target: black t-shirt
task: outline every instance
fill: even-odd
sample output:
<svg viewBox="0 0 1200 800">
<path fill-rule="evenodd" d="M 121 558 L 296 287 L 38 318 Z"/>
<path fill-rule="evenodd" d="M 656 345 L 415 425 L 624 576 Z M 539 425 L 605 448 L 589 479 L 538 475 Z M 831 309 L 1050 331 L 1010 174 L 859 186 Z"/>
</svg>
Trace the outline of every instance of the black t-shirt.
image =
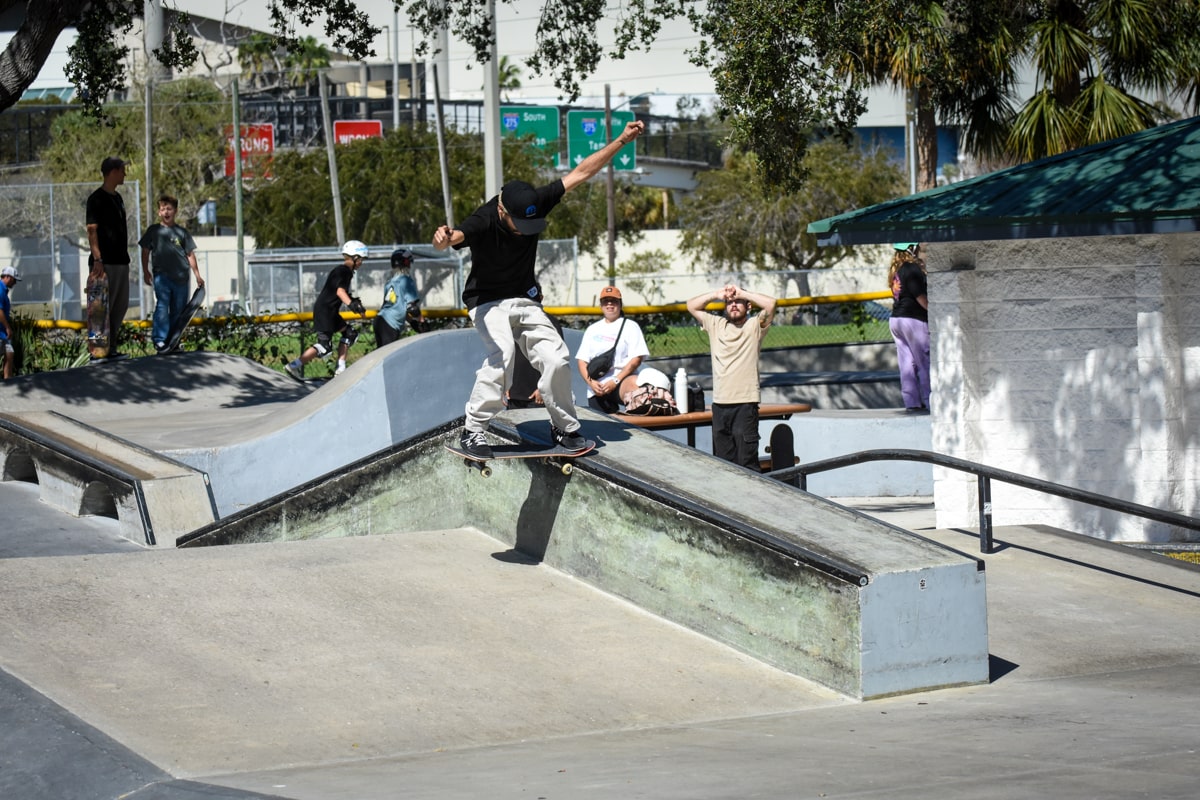
<svg viewBox="0 0 1200 800">
<path fill-rule="evenodd" d="M 109 193 L 102 187 L 95 190 L 88 198 L 86 205 L 86 225 L 97 225 L 97 240 L 103 262 L 114 264 L 130 264 L 130 258 L 125 207 L 120 193 Z"/>
<path fill-rule="evenodd" d="M 354 271 L 344 263 L 334 267 L 330 272 L 322 289 L 314 303 L 313 311 L 314 319 L 314 328 L 318 331 L 333 333 L 339 331 L 347 323 L 340 316 L 342 302 L 336 293 L 339 288 L 344 289 L 349 296 Z"/>
<path fill-rule="evenodd" d="M 900 294 L 893 304 L 892 316 L 899 318 L 913 318 L 923 321 L 928 321 L 928 311 L 917 302 L 916 298 L 927 294 L 927 280 L 924 272 L 919 265 L 913 262 L 903 264 L 897 274 L 900 280 L 901 288 Z"/>
<path fill-rule="evenodd" d="M 457 226 L 465 236 L 464 242 L 455 248 L 469 247 L 472 255 L 472 266 L 461 297 L 468 310 L 485 303 L 516 297 L 536 297 L 535 264 L 539 235 L 519 235 L 512 232 L 500 219 L 498 211 L 498 198 L 494 197 Z M 564 197 L 565 188 L 560 178 L 536 190 L 538 197 L 537 205 L 548 213 Z"/>
</svg>

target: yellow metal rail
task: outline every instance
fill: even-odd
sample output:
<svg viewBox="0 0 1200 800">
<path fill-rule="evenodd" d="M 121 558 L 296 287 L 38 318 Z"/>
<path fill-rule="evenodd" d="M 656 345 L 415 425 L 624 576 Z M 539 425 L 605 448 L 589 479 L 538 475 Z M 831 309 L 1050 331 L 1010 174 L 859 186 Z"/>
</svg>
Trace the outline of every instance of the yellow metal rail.
<svg viewBox="0 0 1200 800">
<path fill-rule="evenodd" d="M 865 293 L 784 298 L 777 300 L 777 307 L 850 303 L 892 299 L 892 294 L 887 291 Z M 312 321 L 313 316 L 310 312 L 243 317 L 203 317 L 192 321 L 192 324 L 222 324 L 234 320 L 262 324 Z M 682 313 L 687 311 L 686 302 L 660 305 L 626 306 L 623 311 L 631 316 L 665 313 Z M 547 312 L 556 316 L 602 316 L 602 309 L 597 306 L 547 306 Z M 33 320 L 34 327 L 45 329 L 86 330 L 86 322 L 64 320 Z M 466 309 L 450 308 L 424 310 L 425 317 L 444 318 L 467 317 Z M 151 326 L 150 320 L 130 320 L 128 324 L 142 328 Z M 720 310 L 724 305 L 719 302 L 711 302 L 705 307 L 711 310 Z M 343 311 L 342 318 L 351 320 L 363 318 L 355 314 Z M 365 317 L 370 318 L 376 315 L 376 311 L 370 309 Z"/>
</svg>

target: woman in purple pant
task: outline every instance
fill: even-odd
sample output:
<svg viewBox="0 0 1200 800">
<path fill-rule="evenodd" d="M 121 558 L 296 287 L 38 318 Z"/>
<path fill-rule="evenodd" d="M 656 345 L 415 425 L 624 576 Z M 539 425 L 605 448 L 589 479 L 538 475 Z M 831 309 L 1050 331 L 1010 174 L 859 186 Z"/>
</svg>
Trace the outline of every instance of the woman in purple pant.
<svg viewBox="0 0 1200 800">
<path fill-rule="evenodd" d="M 889 285 L 893 293 L 894 303 L 889 327 L 896 343 L 903 399 L 908 412 L 919 412 L 929 409 L 930 383 L 930 362 L 927 287 L 923 261 L 918 257 L 919 243 L 901 243 L 894 245 L 896 251 L 889 269 Z"/>
</svg>

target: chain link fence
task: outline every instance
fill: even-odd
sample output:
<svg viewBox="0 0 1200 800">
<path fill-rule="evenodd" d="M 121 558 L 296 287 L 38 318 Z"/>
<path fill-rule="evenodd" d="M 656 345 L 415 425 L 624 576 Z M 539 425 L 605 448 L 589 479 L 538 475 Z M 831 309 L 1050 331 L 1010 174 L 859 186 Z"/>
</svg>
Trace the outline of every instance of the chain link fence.
<svg viewBox="0 0 1200 800">
<path fill-rule="evenodd" d="M 36 318 L 81 320 L 89 251 L 85 223 L 87 197 L 98 187 L 99 183 L 11 185 L 0 187 L 0 266 L 15 266 L 21 277 L 20 288 L 11 295 L 14 310 Z M 140 271 L 134 250 L 143 227 L 138 216 L 142 203 L 140 181 L 129 181 L 121 191 L 125 201 L 132 262 L 130 307 L 132 316 L 143 317 Z"/>
<path fill-rule="evenodd" d="M 732 282 L 770 294 L 811 293 L 782 301 L 765 347 L 792 347 L 852 341 L 881 341 L 889 339 L 890 294 L 870 291 L 882 281 L 879 271 L 865 268 L 856 270 L 813 270 L 806 274 L 782 272 L 656 274 L 618 277 L 616 282 L 643 302 L 656 296 L 657 304 L 630 308 L 630 317 L 641 325 L 654 357 L 674 357 L 708 352 L 708 339 L 680 303 L 706 287 Z M 98 183 L 0 186 L 0 266 L 16 266 L 23 279 L 11 297 L 18 317 L 81 322 L 88 250 L 84 220 L 86 200 Z M 229 317 L 308 313 L 331 268 L 341 261 L 340 248 L 248 251 L 242 260 L 236 250 L 226 249 L 229 239 L 197 236 L 197 258 L 208 289 L 206 317 Z M 438 251 L 426 243 L 370 245 L 371 255 L 357 273 L 353 290 L 369 309 L 378 309 L 390 271 L 390 252 L 407 245 L 417 255 L 412 272 L 434 328 L 469 325 L 459 299 L 471 267 L 469 251 Z M 599 288 L 610 281 L 600 266 L 582 264 L 576 240 L 539 241 L 537 276 L 552 311 L 558 306 L 563 323 L 581 329 L 598 319 L 595 312 L 582 313 L 580 307 L 593 307 Z M 136 241 L 144 227 L 138 217 L 142 202 L 140 182 L 130 181 L 121 190 L 126 202 L 131 262 L 131 319 L 144 321 L 153 307 L 153 294 L 143 287 Z M 292 323 L 301 333 L 311 325 Z"/>
</svg>

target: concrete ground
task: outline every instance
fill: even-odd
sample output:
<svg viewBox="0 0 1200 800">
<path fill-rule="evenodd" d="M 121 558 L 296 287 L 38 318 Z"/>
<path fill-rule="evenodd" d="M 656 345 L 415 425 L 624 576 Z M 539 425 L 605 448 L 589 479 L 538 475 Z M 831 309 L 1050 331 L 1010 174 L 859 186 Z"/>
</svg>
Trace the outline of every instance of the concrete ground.
<svg viewBox="0 0 1200 800">
<path fill-rule="evenodd" d="M 40 503 L 34 486 L 0 482 L 0 758 L 0 797 L 163 800 L 269 797 L 321 800 L 395 798 L 661 798 L 1196 797 L 1200 727 L 1193 708 L 1200 676 L 1200 568 L 1039 526 L 996 529 L 997 550 L 987 561 L 991 683 L 856 704 L 663 621 L 545 566 L 514 560 L 501 543 L 472 529 L 193 550 L 148 550 L 115 536 L 115 520 L 71 518 Z M 970 554 L 979 552 L 973 531 L 932 530 L 932 507 L 924 498 L 841 498 L 836 501 Z M 138 407 L 151 426 L 154 408 Z"/>
</svg>

